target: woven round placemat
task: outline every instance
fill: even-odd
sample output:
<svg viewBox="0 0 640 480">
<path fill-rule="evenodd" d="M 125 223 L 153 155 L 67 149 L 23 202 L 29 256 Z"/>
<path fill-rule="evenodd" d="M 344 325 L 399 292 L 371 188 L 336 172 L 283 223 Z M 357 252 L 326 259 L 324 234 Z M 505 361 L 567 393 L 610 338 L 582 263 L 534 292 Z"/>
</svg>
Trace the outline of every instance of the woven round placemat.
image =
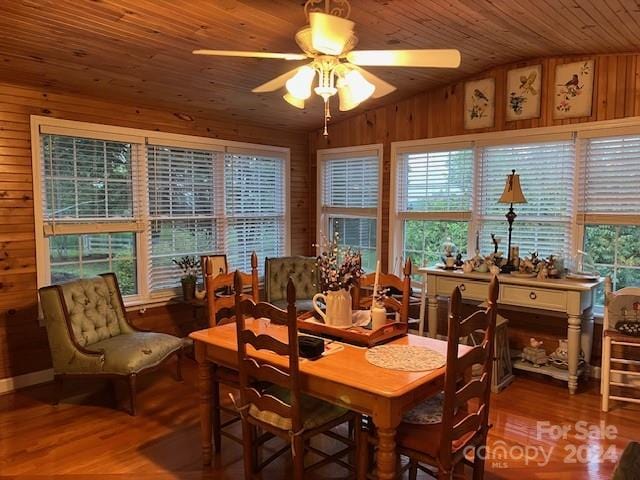
<svg viewBox="0 0 640 480">
<path fill-rule="evenodd" d="M 379 367 L 393 370 L 408 371 L 412 372 L 433 370 L 444 366 L 446 362 L 445 356 L 440 353 L 426 347 L 402 345 L 383 345 L 374 347 L 368 350 L 365 355 L 368 362 Z"/>
</svg>

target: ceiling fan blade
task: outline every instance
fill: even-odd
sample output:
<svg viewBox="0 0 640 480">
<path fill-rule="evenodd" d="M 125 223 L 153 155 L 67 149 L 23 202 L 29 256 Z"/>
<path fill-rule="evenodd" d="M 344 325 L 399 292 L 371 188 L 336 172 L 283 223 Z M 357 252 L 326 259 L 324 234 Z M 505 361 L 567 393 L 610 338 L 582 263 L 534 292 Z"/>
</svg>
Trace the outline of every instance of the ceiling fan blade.
<svg viewBox="0 0 640 480">
<path fill-rule="evenodd" d="M 201 49 L 199 50 L 195 50 L 191 53 L 198 55 L 224 56 L 231 57 L 261 58 L 291 60 L 304 60 L 308 58 L 305 54 L 287 53 L 258 52 L 252 51 L 240 51 L 218 50 L 213 50 Z"/>
<path fill-rule="evenodd" d="M 422 50 L 370 50 L 352 51 L 348 53 L 346 57 L 348 61 L 356 65 L 365 66 L 391 66 L 414 67 L 447 68 L 457 68 L 460 64 L 460 51 L 453 49 L 424 49 Z"/>
<path fill-rule="evenodd" d="M 319 12 L 309 12 L 309 19 L 311 28 L 312 44 L 314 50 L 329 55 L 341 55 L 351 40 L 353 36 L 354 22 L 347 19 Z"/>
<path fill-rule="evenodd" d="M 371 83 L 375 86 L 375 90 L 373 94 L 372 93 L 372 98 L 379 98 L 384 96 L 396 90 L 396 87 L 392 85 L 373 74 L 362 68 L 358 67 L 354 65 L 353 68 L 359 71 L 367 81 Z"/>
<path fill-rule="evenodd" d="M 251 90 L 254 93 L 262 93 L 274 91 L 279 89 L 285 86 L 287 80 L 294 76 L 300 68 L 296 68 L 289 71 Z"/>
</svg>

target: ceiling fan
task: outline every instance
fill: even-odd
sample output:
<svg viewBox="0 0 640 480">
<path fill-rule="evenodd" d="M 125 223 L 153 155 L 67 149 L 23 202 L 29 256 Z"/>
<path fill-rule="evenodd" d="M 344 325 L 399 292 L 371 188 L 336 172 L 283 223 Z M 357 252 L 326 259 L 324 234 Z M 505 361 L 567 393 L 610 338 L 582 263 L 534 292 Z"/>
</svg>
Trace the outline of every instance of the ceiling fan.
<svg viewBox="0 0 640 480">
<path fill-rule="evenodd" d="M 454 49 L 376 50 L 354 50 L 358 40 L 354 32 L 355 23 L 349 19 L 351 8 L 348 0 L 307 0 L 304 10 L 309 23 L 295 34 L 295 41 L 304 53 L 283 53 L 219 50 L 194 50 L 193 54 L 204 55 L 260 58 L 294 61 L 311 60 L 308 64 L 300 66 L 253 89 L 254 93 L 272 92 L 286 86 L 287 93 L 282 97 L 292 105 L 303 110 L 306 100 L 310 97 L 314 79 L 318 74 L 318 82 L 313 91 L 324 99 L 324 136 L 328 135 L 327 123 L 330 119 L 329 99 L 338 93 L 340 111 L 351 110 L 370 97 L 379 98 L 392 92 L 397 88 L 360 67 L 367 66 L 449 68 L 457 68 L 460 64 L 460 52 Z"/>
</svg>

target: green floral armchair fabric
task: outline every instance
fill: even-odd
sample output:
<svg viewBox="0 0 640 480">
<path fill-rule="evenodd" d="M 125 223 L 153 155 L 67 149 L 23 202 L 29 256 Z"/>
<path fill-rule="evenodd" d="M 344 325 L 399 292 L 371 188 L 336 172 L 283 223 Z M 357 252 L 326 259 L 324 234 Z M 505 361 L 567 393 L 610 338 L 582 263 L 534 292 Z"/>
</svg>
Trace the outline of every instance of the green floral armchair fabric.
<svg viewBox="0 0 640 480">
<path fill-rule="evenodd" d="M 286 307 L 286 289 L 289 276 L 293 279 L 296 290 L 297 297 L 296 306 L 299 311 L 309 311 L 313 309 L 311 301 L 312 297 L 319 291 L 319 278 L 316 266 L 316 257 L 292 256 L 294 257 L 266 258 L 265 263 L 265 289 L 266 301 L 282 308 Z"/>
<path fill-rule="evenodd" d="M 78 280 L 63 284 L 40 289 L 41 304 L 44 315 L 55 374 L 102 374 L 131 375 L 159 364 L 182 347 L 182 339 L 166 334 L 140 331 L 131 326 L 126 318 L 115 275 L 105 274 L 99 277 Z"/>
</svg>

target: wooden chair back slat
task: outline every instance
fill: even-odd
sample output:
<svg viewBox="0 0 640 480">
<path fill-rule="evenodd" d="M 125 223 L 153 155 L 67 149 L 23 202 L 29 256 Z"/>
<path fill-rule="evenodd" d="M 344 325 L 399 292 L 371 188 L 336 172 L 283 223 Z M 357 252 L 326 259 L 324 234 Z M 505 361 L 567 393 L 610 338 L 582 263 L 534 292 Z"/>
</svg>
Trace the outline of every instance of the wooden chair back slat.
<svg viewBox="0 0 640 480">
<path fill-rule="evenodd" d="M 300 385 L 297 316 L 295 304 L 296 298 L 295 288 L 290 278 L 287 285 L 287 310 L 285 311 L 264 302 L 257 303 L 249 299 L 241 299 L 242 275 L 237 271 L 235 276 L 236 308 L 236 319 L 240 392 L 240 399 L 243 407 L 253 404 L 261 410 L 266 410 L 290 419 L 293 431 L 298 432 L 302 427 L 302 420 L 300 408 L 301 389 Z M 267 319 L 276 324 L 286 325 L 288 340 L 287 344 L 265 333 L 257 335 L 246 327 L 246 317 Z M 288 405 L 267 394 L 261 394 L 254 388 L 255 382 L 272 382 L 290 390 L 290 401 Z M 288 365 L 275 367 L 267 362 L 250 357 L 246 351 L 249 345 L 258 350 L 267 350 L 288 358 Z M 255 418 L 251 421 L 262 423 Z"/>
<path fill-rule="evenodd" d="M 463 375 L 469 371 L 476 364 L 484 365 L 488 357 L 490 357 L 489 353 L 486 348 L 486 346 L 483 341 L 483 344 L 474 347 L 468 352 L 460 358 L 455 366 L 455 373 L 458 375 Z"/>
<path fill-rule="evenodd" d="M 485 407 L 483 404 L 477 411 L 468 415 L 453 426 L 451 433 L 451 437 L 455 440 L 460 438 L 472 432 L 479 432 L 482 424 Z"/>
<path fill-rule="evenodd" d="M 389 297 L 385 299 L 384 304 L 387 309 L 398 313 L 402 322 L 408 323 L 411 289 L 411 274 L 412 268 L 411 259 L 407 259 L 404 266 L 402 279 L 395 275 L 380 272 L 378 289 L 394 288 L 402 293 L 402 302 L 395 298 Z M 371 273 L 360 278 L 354 287 L 352 293 L 354 309 L 366 309 L 371 307 L 373 301 L 371 289 L 375 282 L 375 273 Z"/>
<path fill-rule="evenodd" d="M 235 272 L 223 273 L 215 272 L 214 262 L 212 257 L 202 257 L 203 263 L 201 267 L 204 273 L 208 316 L 210 328 L 229 320 L 234 320 L 235 302 L 234 286 L 235 280 Z M 251 261 L 252 270 L 250 274 L 246 273 L 240 272 L 242 298 L 249 298 L 256 302 L 259 302 L 258 275 L 258 262 L 256 253 L 252 252 Z M 227 310 L 223 313 L 228 315 L 228 317 L 219 318 L 222 310 Z M 218 293 L 222 290 L 226 290 L 229 293 Z M 250 294 L 245 291 L 250 290 Z"/>
<path fill-rule="evenodd" d="M 245 360 L 248 373 L 250 378 L 259 378 L 264 381 L 276 385 L 289 388 L 290 384 L 290 377 L 287 372 L 284 371 L 275 366 L 264 363 L 259 363 L 253 359 Z"/>
<path fill-rule="evenodd" d="M 487 318 L 486 313 L 483 309 L 475 312 L 466 318 L 460 325 L 459 336 L 462 337 L 466 337 L 480 331 L 483 333 L 487 326 Z"/>
<path fill-rule="evenodd" d="M 262 411 L 267 411 L 275 413 L 283 417 L 288 418 L 292 418 L 292 407 L 274 396 L 267 394 L 260 394 L 257 389 L 249 388 L 244 391 L 244 395 L 247 402 L 253 405 Z"/>
<path fill-rule="evenodd" d="M 266 334 L 262 334 L 256 335 L 252 330 L 245 330 L 239 333 L 238 339 L 247 345 L 250 345 L 257 350 L 267 350 L 280 355 L 288 355 L 289 351 L 289 345 L 278 340 Z"/>
<path fill-rule="evenodd" d="M 450 471 L 453 465 L 453 454 L 462 447 L 454 441 L 462 439 L 481 438 L 485 442 L 488 429 L 488 419 L 497 309 L 499 286 L 498 278 L 494 276 L 489 285 L 489 296 L 486 308 L 462 319 L 462 297 L 460 289 L 456 286 L 450 298 L 448 313 L 448 338 L 441 440 L 439 455 L 439 462 L 443 470 Z M 483 331 L 482 341 L 459 358 L 459 345 L 461 339 L 479 330 Z M 469 376 L 472 366 L 480 363 L 479 379 Z"/>
<path fill-rule="evenodd" d="M 467 402 L 476 398 L 480 399 L 484 394 L 485 389 L 487 388 L 488 378 L 487 374 L 483 374 L 478 378 L 476 378 L 466 384 L 456 392 L 456 408 L 466 406 Z"/>
</svg>

